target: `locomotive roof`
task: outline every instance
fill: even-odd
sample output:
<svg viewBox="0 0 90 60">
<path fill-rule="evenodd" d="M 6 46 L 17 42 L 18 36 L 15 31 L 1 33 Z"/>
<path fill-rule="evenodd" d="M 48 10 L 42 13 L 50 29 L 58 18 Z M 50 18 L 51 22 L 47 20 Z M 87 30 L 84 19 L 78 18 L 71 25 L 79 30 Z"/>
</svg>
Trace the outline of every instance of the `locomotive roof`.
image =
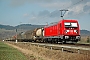
<svg viewBox="0 0 90 60">
<path fill-rule="evenodd" d="M 73 20 L 69 19 L 70 20 L 61 20 L 59 21 L 70 22 L 77 22 L 77 20 Z"/>
<path fill-rule="evenodd" d="M 60 22 L 64 22 L 62 21 L 67 22 L 77 22 L 77 20 L 73 20 L 69 19 L 70 20 L 61 20 L 57 22 L 51 23 L 44 27 L 47 27 L 55 25 Z"/>
<path fill-rule="evenodd" d="M 57 24 L 59 22 L 55 22 L 48 24 L 48 26 L 51 26 Z"/>
</svg>

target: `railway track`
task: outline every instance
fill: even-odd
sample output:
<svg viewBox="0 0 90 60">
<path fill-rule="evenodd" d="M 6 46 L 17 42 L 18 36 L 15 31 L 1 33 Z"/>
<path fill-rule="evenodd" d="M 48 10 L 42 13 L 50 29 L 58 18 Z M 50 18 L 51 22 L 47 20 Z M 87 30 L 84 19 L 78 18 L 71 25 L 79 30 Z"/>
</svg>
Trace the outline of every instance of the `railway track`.
<svg viewBox="0 0 90 60">
<path fill-rule="evenodd" d="M 66 43 L 62 44 L 60 41 L 58 44 L 56 43 L 52 43 L 40 42 L 33 42 L 36 43 L 49 44 L 60 45 L 71 46 L 78 46 L 90 48 L 90 43 Z M 29 41 L 30 43 L 33 41 Z M 27 42 L 28 42 L 28 41 L 27 41 Z"/>
<path fill-rule="evenodd" d="M 36 43 L 49 44 L 60 45 L 68 46 L 72 46 L 83 47 L 90 48 L 90 43 L 63 43 L 63 45 L 60 41 L 58 44 L 56 43 L 51 43 L 39 42 L 33 42 Z"/>
<path fill-rule="evenodd" d="M 66 43 L 66 44 L 62 44 L 68 46 L 70 45 L 73 46 L 77 46 L 90 48 L 90 44 L 88 43 L 89 44 L 81 43 Z M 59 44 L 61 45 L 63 45 L 61 44 Z"/>
</svg>

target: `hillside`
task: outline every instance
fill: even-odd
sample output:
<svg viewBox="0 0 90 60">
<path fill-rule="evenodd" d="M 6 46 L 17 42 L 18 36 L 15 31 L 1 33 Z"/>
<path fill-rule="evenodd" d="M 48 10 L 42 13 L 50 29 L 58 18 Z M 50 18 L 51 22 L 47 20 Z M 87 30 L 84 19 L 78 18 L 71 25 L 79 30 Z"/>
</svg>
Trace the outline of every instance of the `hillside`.
<svg viewBox="0 0 90 60">
<path fill-rule="evenodd" d="M 43 27 L 45 25 L 36 25 L 26 24 L 23 24 L 16 26 L 4 25 L 0 25 L 0 29 L 12 30 L 17 29 L 21 29 L 28 30 L 40 27 Z"/>
<path fill-rule="evenodd" d="M 14 26 L 4 25 L 0 25 L 0 39 L 4 39 L 12 36 L 16 34 L 16 28 L 18 33 L 25 32 L 29 30 L 41 27 L 45 26 L 43 25 L 37 25 L 25 24 L 20 24 L 22 25 Z"/>
<path fill-rule="evenodd" d="M 0 29 L 0 39 L 4 39 L 12 36 L 15 35 L 15 30 L 12 30 Z"/>
<path fill-rule="evenodd" d="M 89 35 L 90 37 L 90 31 L 86 30 L 80 30 L 81 35 L 84 35 L 88 36 Z"/>
<path fill-rule="evenodd" d="M 0 29 L 12 30 L 16 28 L 15 27 L 8 25 L 1 25 L 0 23 Z"/>
</svg>

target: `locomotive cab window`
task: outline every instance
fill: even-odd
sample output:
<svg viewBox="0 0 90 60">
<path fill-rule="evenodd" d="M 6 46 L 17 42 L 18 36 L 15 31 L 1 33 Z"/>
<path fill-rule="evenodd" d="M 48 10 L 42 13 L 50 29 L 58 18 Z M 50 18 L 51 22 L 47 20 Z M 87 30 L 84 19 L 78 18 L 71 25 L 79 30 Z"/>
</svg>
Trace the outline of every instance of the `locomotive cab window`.
<svg viewBox="0 0 90 60">
<path fill-rule="evenodd" d="M 71 26 L 74 27 L 78 27 L 77 24 L 78 23 L 71 23 Z"/>
<path fill-rule="evenodd" d="M 76 22 L 71 22 L 73 23 L 69 22 L 66 22 L 64 23 L 65 27 L 78 27 Z"/>
</svg>

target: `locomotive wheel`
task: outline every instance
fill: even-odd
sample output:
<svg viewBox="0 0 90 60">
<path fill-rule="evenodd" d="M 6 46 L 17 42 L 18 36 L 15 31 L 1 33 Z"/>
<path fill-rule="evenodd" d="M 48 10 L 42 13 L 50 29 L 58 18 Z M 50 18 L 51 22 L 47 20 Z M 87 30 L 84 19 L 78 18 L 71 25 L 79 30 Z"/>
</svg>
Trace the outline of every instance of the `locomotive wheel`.
<svg viewBox="0 0 90 60">
<path fill-rule="evenodd" d="M 62 44 L 65 44 L 66 42 L 66 40 L 62 40 Z"/>
<path fill-rule="evenodd" d="M 78 41 L 79 40 L 75 40 L 74 42 L 73 40 L 73 43 L 77 43 Z"/>
<path fill-rule="evenodd" d="M 58 44 L 58 39 L 57 40 L 56 38 L 55 43 Z"/>
<path fill-rule="evenodd" d="M 56 44 L 58 44 L 58 40 L 57 39 Z"/>
</svg>

